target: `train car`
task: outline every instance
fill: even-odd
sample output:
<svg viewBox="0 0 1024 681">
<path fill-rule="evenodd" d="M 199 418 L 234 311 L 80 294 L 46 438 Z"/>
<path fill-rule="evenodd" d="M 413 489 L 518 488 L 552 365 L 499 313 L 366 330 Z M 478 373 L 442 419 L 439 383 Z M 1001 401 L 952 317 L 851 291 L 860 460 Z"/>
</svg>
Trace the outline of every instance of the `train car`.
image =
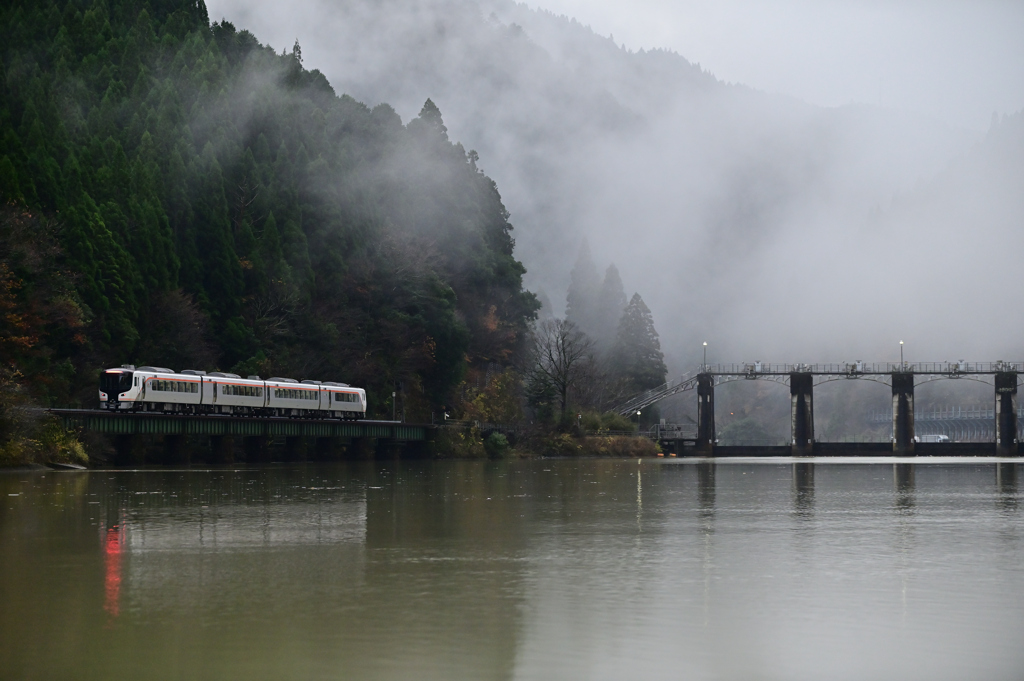
<svg viewBox="0 0 1024 681">
<path fill-rule="evenodd" d="M 296 379 L 276 377 L 271 377 L 266 382 L 268 397 L 267 406 L 273 415 L 282 416 L 300 416 L 305 415 L 320 416 L 320 392 L 319 385 L 311 381 L 300 382 Z"/>
<path fill-rule="evenodd" d="M 140 392 L 135 401 L 136 409 L 170 412 L 175 411 L 194 412 L 201 403 L 202 393 L 201 376 L 178 374 L 169 369 L 157 367 L 141 367 L 135 371 L 135 378 L 139 379 Z"/>
<path fill-rule="evenodd" d="M 201 378 L 197 376 L 189 376 L 178 374 L 167 368 L 144 366 L 137 369 L 128 365 L 115 369 L 108 369 L 101 374 L 99 396 L 101 408 L 120 410 L 171 411 L 195 411 L 202 401 Z"/>
<path fill-rule="evenodd" d="M 361 418 L 366 412 L 366 399 L 364 390 L 352 387 L 345 383 L 329 382 L 322 382 L 321 387 L 322 392 L 321 409 L 325 410 L 334 418 Z"/>
<path fill-rule="evenodd" d="M 119 368 L 106 369 L 100 376 L 99 385 L 99 395 L 100 407 L 106 409 L 128 409 L 133 404 L 138 393 L 138 382 L 134 376 L 134 367 L 128 366 L 123 366 Z"/>
<path fill-rule="evenodd" d="M 238 374 L 219 372 L 212 372 L 204 376 L 204 405 L 209 407 L 208 411 L 215 413 L 251 415 L 263 415 L 267 406 L 266 383 L 254 375 L 244 380 Z"/>
<path fill-rule="evenodd" d="M 243 379 L 238 374 L 186 370 L 179 373 L 160 367 L 124 365 L 104 371 L 100 377 L 99 398 L 102 409 L 219 414 L 245 416 L 285 416 L 292 417 L 357 419 L 365 416 L 366 407 L 365 391 L 347 384 L 275 377 L 265 380 L 253 375 Z"/>
</svg>

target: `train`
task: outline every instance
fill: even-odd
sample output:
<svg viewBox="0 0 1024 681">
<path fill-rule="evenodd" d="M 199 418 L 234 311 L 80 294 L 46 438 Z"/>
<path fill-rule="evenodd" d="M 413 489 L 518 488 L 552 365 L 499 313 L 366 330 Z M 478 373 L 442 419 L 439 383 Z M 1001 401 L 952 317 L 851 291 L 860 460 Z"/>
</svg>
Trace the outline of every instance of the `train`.
<svg viewBox="0 0 1024 681">
<path fill-rule="evenodd" d="M 163 367 L 123 365 L 118 368 L 105 369 L 100 375 L 99 398 L 101 409 L 169 413 L 202 414 L 223 414 L 258 417 L 276 416 L 281 417 L 326 418 L 357 420 L 365 417 L 367 406 L 365 390 L 344 383 L 272 377 L 265 380 L 257 376 L 242 377 L 234 373 L 187 370 L 176 372 Z"/>
</svg>

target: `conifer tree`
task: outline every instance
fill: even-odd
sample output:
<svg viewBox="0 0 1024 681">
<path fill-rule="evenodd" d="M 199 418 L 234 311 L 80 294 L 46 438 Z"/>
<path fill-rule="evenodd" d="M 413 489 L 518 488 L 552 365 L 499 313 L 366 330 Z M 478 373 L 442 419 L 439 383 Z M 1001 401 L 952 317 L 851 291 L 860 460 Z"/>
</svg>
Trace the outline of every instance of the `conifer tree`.
<svg viewBox="0 0 1024 681">
<path fill-rule="evenodd" d="M 588 241 L 583 239 L 576 262 L 571 272 L 571 279 L 567 294 L 567 303 L 565 319 L 589 337 L 593 337 L 597 325 L 596 318 L 597 302 L 600 284 L 600 279 L 592 259 Z"/>
<path fill-rule="evenodd" d="M 72 271 L 89 326 L 80 332 L 90 351 L 75 358 L 82 382 L 101 364 L 128 362 L 173 366 L 185 362 L 293 373 L 363 384 L 374 406 L 399 380 L 420 389 L 420 419 L 435 405 L 449 403 L 469 364 L 508 361 L 522 352 L 539 303 L 522 285 L 523 265 L 514 259 L 510 220 L 495 183 L 477 167 L 478 156 L 450 139 L 439 110 L 430 100 L 407 127 L 388 104 L 369 107 L 334 91 L 321 73 L 305 69 L 300 45 L 280 54 L 226 21 L 210 25 L 203 0 L 86 1 L 14 0 L 0 4 L 0 198 L 57 217 L 61 257 Z M 191 348 L 185 341 L 201 326 L 205 340 Z"/>
<path fill-rule="evenodd" d="M 620 389 L 624 392 L 636 392 L 653 388 L 665 382 L 667 372 L 658 334 L 654 326 L 651 312 L 638 293 L 635 293 L 625 310 L 619 323 L 611 364 L 615 376 L 618 380 Z"/>
<path fill-rule="evenodd" d="M 627 305 L 627 299 L 619 272 L 614 264 L 610 264 L 606 271 L 597 299 L 596 310 L 596 323 L 593 337 L 600 355 L 605 355 L 610 352 L 614 344 L 616 336 L 618 323 Z"/>
</svg>

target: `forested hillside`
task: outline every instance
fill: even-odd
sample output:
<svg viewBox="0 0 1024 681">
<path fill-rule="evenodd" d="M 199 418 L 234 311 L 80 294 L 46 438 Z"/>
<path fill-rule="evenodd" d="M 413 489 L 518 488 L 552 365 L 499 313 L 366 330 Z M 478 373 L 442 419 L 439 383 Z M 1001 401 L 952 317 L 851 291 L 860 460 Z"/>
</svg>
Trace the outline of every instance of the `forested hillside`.
<svg viewBox="0 0 1024 681">
<path fill-rule="evenodd" d="M 703 340 L 711 341 L 719 359 L 784 357 L 788 359 L 880 356 L 894 332 L 870 319 L 847 317 L 838 347 L 832 324 L 820 324 L 802 309 L 848 308 L 848 286 L 828 271 L 840 252 L 833 236 L 860 231 L 873 208 L 885 211 L 893 199 L 932 177 L 981 136 L 981 132 L 957 130 L 922 115 L 861 104 L 825 108 L 723 81 L 682 54 L 624 45 L 569 18 L 512 0 L 300 0 L 288 4 L 266 0 L 208 0 L 214 18 L 228 17 L 281 47 L 298 37 L 335 86 L 366 102 L 388 101 L 404 116 L 414 115 L 429 95 L 461 138 L 481 153 L 483 167 L 496 179 L 516 220 L 517 254 L 528 267 L 527 284 L 559 303 L 569 285 L 569 266 L 585 236 L 598 261 L 615 261 L 623 279 L 640 291 L 658 323 L 666 359 L 673 375 L 699 362 Z M 811 280 L 797 280 L 783 264 L 798 251 L 805 263 L 826 263 L 825 271 Z M 865 299 L 881 300 L 890 285 L 860 274 L 858 282 L 875 285 Z M 856 249 L 874 255 L 887 250 L 879 237 L 870 234 Z M 814 306 L 785 305 L 783 321 L 771 317 L 784 301 L 811 294 Z M 924 321 L 929 337 L 941 337 L 942 323 Z M 920 242 L 928 240 L 928 224 L 914 225 Z"/>
<path fill-rule="evenodd" d="M 30 338 L 4 347 L 4 370 L 42 402 L 90 405 L 97 369 L 130 363 L 338 380 L 368 387 L 371 410 L 390 414 L 393 389 L 409 418 L 428 417 L 432 406 L 446 405 L 469 368 L 508 363 L 519 349 L 537 300 L 522 288 L 523 267 L 513 256 L 512 226 L 495 184 L 477 168 L 477 154 L 449 140 L 440 112 L 429 100 L 406 126 L 386 103 L 370 108 L 334 90 L 320 71 L 304 69 L 300 45 L 280 54 L 226 21 L 210 24 L 203 0 L 15 0 L 0 8 L 0 189 L 5 205 L 0 243 L 6 283 L 5 339 L 46 286 L 58 291 L 62 306 L 40 317 Z M 44 235 L 19 227 L 28 223 L 47 225 Z"/>
</svg>

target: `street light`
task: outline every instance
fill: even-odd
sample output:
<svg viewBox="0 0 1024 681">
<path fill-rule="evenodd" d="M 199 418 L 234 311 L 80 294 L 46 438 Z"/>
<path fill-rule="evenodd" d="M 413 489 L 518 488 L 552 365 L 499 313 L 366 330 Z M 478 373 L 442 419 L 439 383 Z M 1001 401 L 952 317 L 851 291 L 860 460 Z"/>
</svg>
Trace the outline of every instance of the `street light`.
<svg viewBox="0 0 1024 681">
<path fill-rule="evenodd" d="M 706 355 L 707 347 L 708 343 L 706 342 L 707 341 L 703 342 L 703 367 L 706 372 L 707 365 L 706 360 Z"/>
<path fill-rule="evenodd" d="M 637 417 L 637 421 L 638 433 L 640 430 L 640 421 L 641 411 L 639 410 L 638 409 L 636 413 Z"/>
<path fill-rule="evenodd" d="M 395 421 L 396 419 L 396 392 L 394 391 L 393 390 L 392 395 L 393 416 L 392 420 Z"/>
<path fill-rule="evenodd" d="M 904 341 L 900 340 L 901 363 L 901 369 L 904 365 L 904 360 L 903 349 Z"/>
</svg>

